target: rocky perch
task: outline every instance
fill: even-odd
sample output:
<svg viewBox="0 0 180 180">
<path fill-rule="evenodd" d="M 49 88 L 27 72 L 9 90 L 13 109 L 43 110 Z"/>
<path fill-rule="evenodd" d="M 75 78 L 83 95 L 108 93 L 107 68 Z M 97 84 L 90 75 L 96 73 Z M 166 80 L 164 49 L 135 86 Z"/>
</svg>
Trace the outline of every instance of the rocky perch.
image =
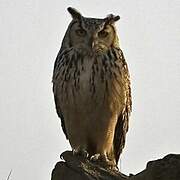
<svg viewBox="0 0 180 180">
<path fill-rule="evenodd" d="M 67 151 L 63 153 L 62 152 L 61 158 L 65 159 L 64 160 L 57 163 L 55 167 L 52 172 L 52 175 L 51 180 L 128 180 L 126 179 L 135 180 L 180 180 L 180 154 L 170 154 L 166 156 L 162 159 L 160 159 L 148 162 L 145 170 L 135 175 L 133 175 L 127 176 L 123 174 L 116 170 L 111 170 L 102 166 L 96 164 L 80 156 L 74 156 L 71 151 Z"/>
</svg>

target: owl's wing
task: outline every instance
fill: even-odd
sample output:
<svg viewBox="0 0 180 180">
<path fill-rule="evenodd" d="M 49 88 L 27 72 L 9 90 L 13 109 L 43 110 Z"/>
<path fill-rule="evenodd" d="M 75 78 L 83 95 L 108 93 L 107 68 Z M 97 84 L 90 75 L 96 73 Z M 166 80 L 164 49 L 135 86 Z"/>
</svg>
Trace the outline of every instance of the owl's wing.
<svg viewBox="0 0 180 180">
<path fill-rule="evenodd" d="M 61 120 L 61 125 L 64 133 L 67 139 L 68 139 L 67 132 L 65 127 L 65 123 L 63 113 L 62 114 L 60 103 L 57 92 L 57 88 L 58 84 L 56 82 L 57 76 L 58 78 L 59 71 L 58 69 L 60 61 L 61 61 L 61 58 L 62 50 L 60 50 L 56 58 L 54 66 L 53 77 L 53 89 L 54 97 L 56 108 L 57 113 L 59 117 Z"/>
<path fill-rule="evenodd" d="M 120 49 L 121 56 L 121 60 L 123 64 L 122 73 L 123 78 L 125 78 L 125 82 L 126 82 L 125 86 L 126 96 L 126 102 L 125 107 L 123 111 L 124 112 L 120 112 L 116 126 L 115 130 L 114 141 L 113 140 L 114 147 L 114 151 L 115 155 L 116 163 L 118 163 L 119 158 L 123 148 L 124 148 L 125 144 L 125 140 L 126 134 L 128 130 L 129 118 L 131 112 L 132 106 L 131 91 L 130 84 L 130 80 L 128 68 L 123 55 L 122 51 Z"/>
<path fill-rule="evenodd" d="M 54 98 L 56 107 L 56 110 L 58 115 L 61 120 L 61 126 L 66 137 L 68 140 L 67 132 L 65 127 L 65 123 L 64 119 L 63 114 L 60 107 L 60 101 L 59 103 L 58 98 L 56 94 L 54 94 Z"/>
</svg>

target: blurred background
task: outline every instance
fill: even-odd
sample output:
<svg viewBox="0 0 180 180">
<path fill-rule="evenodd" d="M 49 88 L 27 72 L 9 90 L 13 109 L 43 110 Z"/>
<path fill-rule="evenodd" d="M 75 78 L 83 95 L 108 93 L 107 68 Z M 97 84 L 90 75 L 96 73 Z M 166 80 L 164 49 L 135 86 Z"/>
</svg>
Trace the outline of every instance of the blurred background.
<svg viewBox="0 0 180 180">
<path fill-rule="evenodd" d="M 121 20 L 117 22 L 117 26 L 120 37 L 120 43 L 129 66 L 132 82 L 133 110 L 130 122 L 130 128 L 127 137 L 126 146 L 122 154 L 120 166 L 123 173 L 127 174 L 132 173 L 136 174 L 145 168 L 146 162 L 154 159 L 161 158 L 169 153 L 180 153 L 180 119 L 180 43 L 180 0 L 162 0 L 156 1 L 142 0 L 134 1 L 126 0 L 96 1 L 98 0 L 85 1 L 81 0 L 77 1 L 44 0 L 0 0 L 0 93 L 0 117 L 1 121 L 0 130 L 0 179 L 5 180 L 12 168 L 12 174 L 10 179 L 16 180 L 27 179 L 25 180 L 39 179 L 46 180 L 50 179 L 52 169 L 59 158 L 60 153 L 70 148 L 61 129 L 60 121 L 56 115 L 51 82 L 54 61 L 59 50 L 61 43 L 63 37 L 71 18 L 66 9 L 70 6 L 77 8 L 83 15 L 91 17 L 99 17 L 103 18 L 108 14 L 112 13 L 121 15 Z"/>
</svg>

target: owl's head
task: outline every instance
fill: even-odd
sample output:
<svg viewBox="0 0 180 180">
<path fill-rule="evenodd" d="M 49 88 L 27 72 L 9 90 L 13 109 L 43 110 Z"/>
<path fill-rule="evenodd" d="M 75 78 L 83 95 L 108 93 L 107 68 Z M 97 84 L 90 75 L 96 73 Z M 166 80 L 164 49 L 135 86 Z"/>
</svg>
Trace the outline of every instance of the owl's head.
<svg viewBox="0 0 180 180">
<path fill-rule="evenodd" d="M 68 10 L 72 17 L 72 21 L 69 26 L 63 41 L 62 47 L 67 48 L 71 48 L 71 47 L 84 50 L 84 51 L 96 53 L 101 52 L 106 52 L 109 48 L 113 47 L 117 47 L 119 46 L 118 42 L 118 38 L 116 32 L 115 26 L 115 22 L 121 18 L 119 16 L 115 16 L 111 14 L 106 17 L 102 19 L 96 18 L 88 18 L 81 15 L 76 9 L 69 7 Z"/>
</svg>

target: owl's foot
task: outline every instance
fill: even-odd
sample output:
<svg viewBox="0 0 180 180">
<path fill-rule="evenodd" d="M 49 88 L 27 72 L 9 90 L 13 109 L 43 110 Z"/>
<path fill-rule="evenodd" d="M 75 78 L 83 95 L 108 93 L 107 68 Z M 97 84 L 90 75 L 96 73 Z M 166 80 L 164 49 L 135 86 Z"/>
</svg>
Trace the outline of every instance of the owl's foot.
<svg viewBox="0 0 180 180">
<path fill-rule="evenodd" d="M 85 158 L 88 158 L 89 156 L 89 154 L 86 150 L 78 148 L 79 149 L 73 149 L 73 151 L 72 149 L 73 155 L 81 156 Z"/>
<path fill-rule="evenodd" d="M 91 156 L 90 159 L 92 161 L 97 162 L 95 161 L 100 161 L 100 156 L 102 155 L 98 154 L 95 154 Z"/>
<path fill-rule="evenodd" d="M 90 160 L 97 163 L 98 164 L 109 168 L 110 169 L 114 170 L 118 170 L 117 166 L 115 162 L 111 160 L 109 160 L 106 154 L 100 155 L 102 154 L 94 154 L 94 155 L 90 157 Z"/>
</svg>

